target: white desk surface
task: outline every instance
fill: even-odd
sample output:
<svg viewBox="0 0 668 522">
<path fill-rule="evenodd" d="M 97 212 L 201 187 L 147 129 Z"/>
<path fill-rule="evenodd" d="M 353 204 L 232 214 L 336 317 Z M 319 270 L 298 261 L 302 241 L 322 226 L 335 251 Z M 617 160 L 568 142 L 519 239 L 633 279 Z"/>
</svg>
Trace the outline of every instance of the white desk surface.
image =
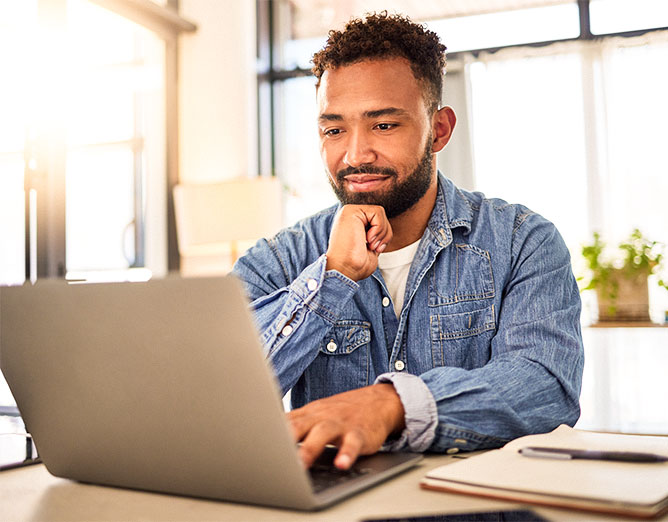
<svg viewBox="0 0 668 522">
<path fill-rule="evenodd" d="M 420 489 L 418 484 L 423 475 L 432 468 L 454 461 L 451 456 L 429 456 L 416 468 L 320 512 L 300 512 L 158 494 L 83 484 L 54 477 L 41 465 L 0 472 L 0 520 L 5 521 L 161 521 L 297 521 L 301 520 L 328 521 L 357 521 L 367 518 L 470 512 L 522 508 L 516 503 L 488 500 L 471 496 L 448 494 Z M 575 511 L 532 507 L 536 512 L 549 520 L 559 521 L 608 520 L 622 520 L 626 519 Z M 667 515 L 660 520 L 668 520 Z"/>
</svg>

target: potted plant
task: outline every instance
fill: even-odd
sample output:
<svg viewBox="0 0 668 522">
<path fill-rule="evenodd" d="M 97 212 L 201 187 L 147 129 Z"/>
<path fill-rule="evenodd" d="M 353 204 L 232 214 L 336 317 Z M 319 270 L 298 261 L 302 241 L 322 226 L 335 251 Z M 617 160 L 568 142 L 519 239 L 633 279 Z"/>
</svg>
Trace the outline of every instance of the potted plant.
<svg viewBox="0 0 668 522">
<path fill-rule="evenodd" d="M 599 321 L 649 322 L 649 300 L 647 279 L 651 275 L 659 272 L 663 258 L 664 244 L 646 239 L 639 230 L 635 229 L 627 239 L 618 245 L 616 255 L 611 255 L 597 232 L 593 233 L 593 243 L 583 246 L 582 253 L 590 272 L 590 279 L 582 291 L 593 289 L 597 293 Z M 668 290 L 668 283 L 660 278 L 658 284 Z"/>
</svg>

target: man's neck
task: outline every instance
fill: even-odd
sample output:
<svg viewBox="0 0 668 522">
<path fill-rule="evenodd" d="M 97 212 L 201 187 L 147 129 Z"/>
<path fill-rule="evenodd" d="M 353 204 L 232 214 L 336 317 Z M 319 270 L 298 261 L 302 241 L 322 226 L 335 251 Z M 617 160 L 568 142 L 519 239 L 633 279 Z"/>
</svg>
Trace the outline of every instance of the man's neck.
<svg viewBox="0 0 668 522">
<path fill-rule="evenodd" d="M 389 252 L 398 250 L 419 240 L 422 236 L 426 228 L 435 205 L 438 189 L 437 175 L 434 175 L 432 182 L 429 188 L 422 198 L 411 208 L 398 216 L 389 220 L 392 227 L 393 237 L 384 252 Z"/>
</svg>

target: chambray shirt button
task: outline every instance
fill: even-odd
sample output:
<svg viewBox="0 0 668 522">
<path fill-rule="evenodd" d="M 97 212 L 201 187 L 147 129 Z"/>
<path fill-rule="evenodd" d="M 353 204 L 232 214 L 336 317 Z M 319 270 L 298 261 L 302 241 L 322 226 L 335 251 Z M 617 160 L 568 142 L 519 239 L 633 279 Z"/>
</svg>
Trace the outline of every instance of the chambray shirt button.
<svg viewBox="0 0 668 522">
<path fill-rule="evenodd" d="M 394 366 L 397 371 L 402 371 L 405 367 L 405 365 L 403 361 L 399 360 L 396 360 Z"/>
<path fill-rule="evenodd" d="M 386 295 L 384 298 L 383 296 L 382 303 L 383 307 L 388 307 L 390 304 L 390 300 Z"/>
<path fill-rule="evenodd" d="M 285 336 L 289 336 L 293 331 L 293 327 L 290 325 L 286 325 L 282 330 L 282 335 Z"/>
<path fill-rule="evenodd" d="M 311 290 L 311 292 L 316 290 L 318 285 L 317 281 L 314 279 L 308 279 L 307 283 L 307 287 L 310 292 Z"/>
<path fill-rule="evenodd" d="M 337 349 L 337 345 L 334 341 L 330 341 L 326 346 L 326 349 L 330 352 L 335 352 Z"/>
<path fill-rule="evenodd" d="M 455 454 L 459 452 L 459 448 L 455 447 L 450 447 L 452 448 L 448 448 L 446 451 L 447 454 Z"/>
</svg>

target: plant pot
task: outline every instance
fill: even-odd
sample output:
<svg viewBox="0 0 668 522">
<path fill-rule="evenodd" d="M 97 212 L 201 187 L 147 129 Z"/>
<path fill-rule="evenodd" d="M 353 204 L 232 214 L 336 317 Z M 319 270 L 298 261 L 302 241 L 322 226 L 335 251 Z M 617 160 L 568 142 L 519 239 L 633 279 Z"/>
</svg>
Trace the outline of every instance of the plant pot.
<svg viewBox="0 0 668 522">
<path fill-rule="evenodd" d="M 599 322 L 613 321 L 636 322 L 649 322 L 649 310 L 648 273 L 644 272 L 635 273 L 629 276 L 626 272 L 620 269 L 613 269 L 609 278 L 609 283 L 604 289 L 596 288 L 598 304 Z"/>
</svg>

